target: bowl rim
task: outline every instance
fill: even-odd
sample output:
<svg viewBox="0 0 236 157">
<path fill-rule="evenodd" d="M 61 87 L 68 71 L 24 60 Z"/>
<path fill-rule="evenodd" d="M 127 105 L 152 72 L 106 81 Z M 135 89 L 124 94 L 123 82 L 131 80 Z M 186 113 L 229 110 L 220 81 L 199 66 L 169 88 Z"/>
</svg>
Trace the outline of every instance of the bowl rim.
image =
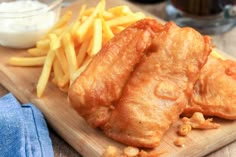
<svg viewBox="0 0 236 157">
<path fill-rule="evenodd" d="M 47 3 L 43 3 L 48 5 L 48 7 L 46 8 L 42 8 L 42 7 L 30 10 L 23 11 L 19 12 L 15 11 L 14 12 L 0 11 L 0 18 L 17 18 L 22 17 L 22 18 L 26 17 L 30 17 L 36 15 L 38 15 L 40 13 L 45 13 L 50 11 L 57 7 L 57 6 L 62 4 L 63 0 L 53 0 L 52 2 L 48 4 Z M 16 14 L 19 14 L 20 12 L 20 16 Z M 39 1 L 37 0 L 37 2 L 41 2 Z M 6 16 L 3 15 L 5 14 Z"/>
</svg>

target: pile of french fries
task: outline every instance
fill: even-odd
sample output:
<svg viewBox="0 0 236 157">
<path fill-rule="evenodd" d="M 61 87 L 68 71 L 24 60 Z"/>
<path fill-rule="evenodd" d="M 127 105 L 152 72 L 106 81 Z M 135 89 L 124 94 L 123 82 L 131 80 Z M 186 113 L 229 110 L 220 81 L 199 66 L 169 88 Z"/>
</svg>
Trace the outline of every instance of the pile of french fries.
<svg viewBox="0 0 236 157">
<path fill-rule="evenodd" d="M 43 66 L 41 75 L 38 81 L 36 89 L 38 98 L 42 96 L 46 88 L 48 82 L 52 76 L 52 81 L 63 91 L 67 91 L 74 79 L 79 76 L 106 42 L 110 40 L 113 36 L 138 20 L 145 18 L 144 14 L 140 12 L 132 12 L 128 6 L 117 6 L 106 10 L 106 0 L 100 0 L 95 8 L 86 8 L 86 4 L 82 6 L 75 20 L 71 11 L 66 12 L 58 21 L 54 26 L 41 40 L 37 42 L 35 47 L 28 50 L 30 56 L 26 57 L 12 57 L 9 61 L 9 65 L 20 66 Z"/>
</svg>

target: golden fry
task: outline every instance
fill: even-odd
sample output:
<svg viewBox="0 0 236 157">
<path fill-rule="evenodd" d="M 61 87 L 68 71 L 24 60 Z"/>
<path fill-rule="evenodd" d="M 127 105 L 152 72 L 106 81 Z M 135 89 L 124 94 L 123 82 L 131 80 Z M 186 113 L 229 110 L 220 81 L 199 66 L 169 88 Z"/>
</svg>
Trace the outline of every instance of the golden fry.
<svg viewBox="0 0 236 157">
<path fill-rule="evenodd" d="M 47 56 L 46 55 L 46 60 L 45 60 L 41 75 L 40 76 L 36 89 L 37 89 L 37 96 L 40 97 L 41 97 L 46 87 L 50 74 L 52 66 L 53 61 L 55 57 L 55 52 L 54 50 L 50 50 Z"/>
<path fill-rule="evenodd" d="M 108 9 L 108 13 L 109 12 L 117 16 L 122 16 L 126 15 L 133 14 L 129 7 L 125 5 L 121 5 L 123 6 L 118 6 Z"/>
<path fill-rule="evenodd" d="M 49 48 L 50 40 L 48 39 L 44 39 L 46 40 L 40 40 L 36 43 L 36 47 L 40 49 L 48 49 Z"/>
<path fill-rule="evenodd" d="M 66 74 L 58 81 L 58 85 L 60 88 L 64 88 L 69 85 L 70 79 L 69 78 L 69 74 L 70 73 Z"/>
<path fill-rule="evenodd" d="M 107 11 L 104 11 L 101 18 L 105 20 L 109 20 L 113 18 L 115 18 L 117 17 L 113 14 Z"/>
<path fill-rule="evenodd" d="M 65 52 L 68 63 L 69 70 L 70 76 L 71 77 L 73 73 L 74 73 L 77 68 L 77 64 L 76 55 L 75 51 L 74 44 L 72 41 L 71 37 L 69 33 L 66 33 L 62 38 L 63 43 L 65 50 Z"/>
<path fill-rule="evenodd" d="M 98 18 L 103 18 L 104 12 L 105 14 L 106 1 L 104 0 L 100 0 L 99 5 L 100 5 L 100 9 L 98 13 Z"/>
<path fill-rule="evenodd" d="M 55 59 L 53 65 L 53 69 L 54 75 L 53 82 L 58 85 L 59 80 L 61 80 L 64 74 L 61 66 L 58 59 Z"/>
<path fill-rule="evenodd" d="M 67 11 L 59 20 L 51 29 L 45 36 L 46 37 L 48 35 L 54 30 L 61 27 L 65 26 L 67 23 L 68 25 L 68 23 L 70 20 L 72 16 L 72 12 L 71 11 Z"/>
<path fill-rule="evenodd" d="M 60 48 L 61 44 L 59 39 L 58 38 L 55 34 L 51 34 L 49 35 L 50 41 L 50 50 L 58 50 L 56 49 Z"/>
<path fill-rule="evenodd" d="M 83 42 L 78 52 L 77 57 L 77 62 L 79 68 L 82 64 L 86 56 L 87 51 L 89 46 L 90 40 L 91 39 L 87 39 L 87 40 Z"/>
<path fill-rule="evenodd" d="M 87 11 L 86 9 L 82 15 L 87 16 L 91 15 L 94 11 L 96 9 L 94 7 L 90 7 L 92 8 L 88 8 Z"/>
<path fill-rule="evenodd" d="M 51 33 L 56 34 L 54 35 L 60 36 L 64 31 L 67 25 L 65 25 L 65 26 L 58 28 L 52 31 Z"/>
<path fill-rule="evenodd" d="M 83 41 L 84 37 L 89 29 L 93 23 L 94 20 L 99 12 L 102 7 L 103 9 L 103 6 L 105 2 L 104 0 L 101 0 L 96 7 L 89 17 L 81 24 L 77 32 L 78 40 L 78 41 L 82 42 L 80 41 Z"/>
<path fill-rule="evenodd" d="M 113 27 L 112 30 L 114 34 L 116 34 L 124 30 L 126 28 L 122 26 L 115 26 L 117 27 Z"/>
<path fill-rule="evenodd" d="M 67 24 L 71 18 L 72 16 L 72 11 L 67 11 L 60 19 L 55 25 L 53 28 L 55 28 L 53 29 L 61 27 Z"/>
<path fill-rule="evenodd" d="M 39 66 L 43 65 L 46 58 L 45 56 L 42 56 L 38 57 L 14 57 L 10 58 L 9 63 L 10 65 L 19 66 Z"/>
<path fill-rule="evenodd" d="M 75 20 L 79 20 L 85 12 L 86 8 L 86 4 L 83 4 L 78 15 L 77 19 Z"/>
<path fill-rule="evenodd" d="M 218 52 L 216 51 L 218 50 L 213 49 L 211 53 L 211 55 L 217 58 L 219 58 L 223 60 L 225 60 L 225 57 L 221 54 Z"/>
<path fill-rule="evenodd" d="M 78 19 L 72 26 L 71 30 L 70 31 L 71 35 L 74 41 L 75 40 L 76 42 L 76 31 L 78 30 L 81 23 Z"/>
<path fill-rule="evenodd" d="M 64 73 L 65 74 L 69 74 L 68 67 L 68 62 L 66 58 L 65 53 L 63 48 L 59 48 L 57 52 L 56 51 L 56 56 L 59 61 L 59 63 L 61 66 Z"/>
<path fill-rule="evenodd" d="M 90 56 L 95 56 L 100 50 L 102 46 L 102 24 L 101 19 L 95 19 L 94 24 L 93 33 L 93 37 L 90 47 L 91 45 L 90 49 L 91 48 L 89 52 L 88 52 Z"/>
<path fill-rule="evenodd" d="M 107 24 L 104 19 L 101 19 L 102 23 L 103 35 L 103 43 L 105 43 L 110 40 L 110 39 L 114 37 L 114 34 L 111 29 Z"/>
<path fill-rule="evenodd" d="M 71 85 L 75 79 L 80 76 L 81 73 L 85 70 L 88 65 L 92 60 L 91 56 L 90 58 L 89 56 L 85 61 L 85 62 L 79 69 L 74 72 L 71 78 L 70 83 Z"/>
<path fill-rule="evenodd" d="M 32 48 L 30 49 L 28 49 L 28 53 L 32 56 L 36 56 L 34 57 L 41 56 L 46 56 L 48 52 L 48 49 L 33 48 Z"/>
<path fill-rule="evenodd" d="M 118 17 L 114 19 L 107 21 L 107 24 L 111 27 L 124 25 L 127 26 L 130 24 L 134 23 L 135 21 L 143 19 L 145 16 L 143 13 L 137 12 L 139 13 L 132 14 L 125 16 Z"/>
</svg>

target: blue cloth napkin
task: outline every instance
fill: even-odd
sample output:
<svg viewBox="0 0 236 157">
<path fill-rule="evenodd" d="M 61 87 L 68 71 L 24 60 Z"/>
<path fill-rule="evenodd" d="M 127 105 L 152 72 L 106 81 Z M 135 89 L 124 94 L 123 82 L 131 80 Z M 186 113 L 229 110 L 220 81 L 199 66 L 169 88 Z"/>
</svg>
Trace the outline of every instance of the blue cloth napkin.
<svg viewBox="0 0 236 157">
<path fill-rule="evenodd" d="M 13 95 L 10 93 L 0 98 L 0 157 L 54 157 L 53 151 L 52 144 L 51 140 L 49 136 L 47 125 L 41 112 L 32 104 L 27 104 L 21 105 Z"/>
</svg>

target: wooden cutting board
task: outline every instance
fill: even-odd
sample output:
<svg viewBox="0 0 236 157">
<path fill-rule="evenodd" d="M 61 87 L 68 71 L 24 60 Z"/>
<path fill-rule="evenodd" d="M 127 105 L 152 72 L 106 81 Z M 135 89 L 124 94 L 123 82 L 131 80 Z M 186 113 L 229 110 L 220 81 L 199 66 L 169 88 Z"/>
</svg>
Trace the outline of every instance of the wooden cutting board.
<svg viewBox="0 0 236 157">
<path fill-rule="evenodd" d="M 2 84 L 18 98 L 22 103 L 26 103 L 30 102 L 36 105 L 44 114 L 49 124 L 56 130 L 58 134 L 80 153 L 85 157 L 100 157 L 107 145 L 113 145 L 122 149 L 125 146 L 106 137 L 100 130 L 91 128 L 70 106 L 67 100 L 67 95 L 59 90 L 50 82 L 48 86 L 43 98 L 37 99 L 35 89 L 41 71 L 41 67 L 33 67 L 25 68 L 8 66 L 7 63 L 8 59 L 13 56 L 24 56 L 27 52 L 24 50 L 20 50 L 0 47 L 0 83 Z M 236 138 L 236 121 L 228 121 L 217 119 L 215 120 L 221 124 L 221 129 L 201 131 L 192 131 L 190 135 L 186 139 L 185 147 L 176 147 L 173 143 L 177 136 L 176 132 L 177 128 L 177 123 L 172 126 L 163 138 L 161 144 L 155 149 L 167 151 L 167 152 L 164 156 L 173 156 L 177 157 L 190 156 L 203 156 L 235 140 Z M 86 2 L 87 6 L 95 6 L 98 1 L 90 0 L 80 0 L 64 10 L 69 9 L 76 11 L 80 8 L 81 4 Z M 120 1 L 107 0 L 107 6 L 109 7 L 120 4 L 131 5 L 126 2 Z M 140 10 L 132 6 L 131 6 L 133 10 Z"/>
</svg>

